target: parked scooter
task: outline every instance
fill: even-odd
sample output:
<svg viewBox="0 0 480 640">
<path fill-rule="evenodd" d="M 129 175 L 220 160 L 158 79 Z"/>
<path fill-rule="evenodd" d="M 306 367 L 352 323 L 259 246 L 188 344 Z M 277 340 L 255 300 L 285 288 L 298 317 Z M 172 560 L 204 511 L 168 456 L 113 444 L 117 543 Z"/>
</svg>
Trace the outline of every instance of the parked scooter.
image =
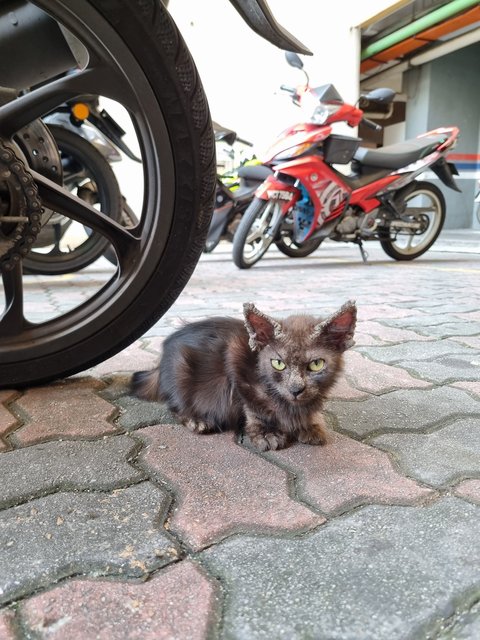
<svg viewBox="0 0 480 640">
<path fill-rule="evenodd" d="M 255 165 L 245 164 L 235 169 L 234 181 L 231 174 L 217 176 L 214 210 L 210 224 L 204 251 L 208 253 L 214 250 L 221 239 L 232 242 L 237 227 L 245 211 L 248 207 L 258 187 L 273 171 L 269 168 L 261 164 Z M 238 137 L 236 132 L 221 126 L 214 122 L 213 125 L 216 142 L 224 142 L 231 147 L 236 143 L 252 146 L 250 142 Z"/>
<path fill-rule="evenodd" d="M 426 170 L 432 170 L 448 187 L 459 191 L 452 174 L 459 175 L 454 165 L 446 161 L 445 156 L 455 145 L 459 130 L 455 126 L 439 128 L 404 142 L 377 149 L 361 147 L 359 138 L 333 134 L 332 125 L 337 122 L 344 122 L 353 127 L 362 123 L 374 129 L 382 128 L 366 118 L 360 108 L 345 103 L 332 84 L 310 88 L 308 82 L 299 88 L 281 87 L 289 92 L 295 104 L 301 104 L 309 99 L 315 101 L 311 120 L 286 129 L 269 151 L 265 161 L 274 171 L 258 189 L 236 232 L 233 245 L 233 258 L 237 267 L 245 269 L 259 261 L 272 244 L 288 243 L 301 255 L 309 255 L 325 238 L 358 244 L 365 262 L 366 256 L 362 241 L 378 240 L 386 254 L 397 260 L 411 260 L 421 255 L 431 247 L 443 227 L 445 216 L 445 201 L 440 189 L 428 182 L 415 180 Z M 363 97 L 374 103 L 387 104 L 392 102 L 395 94 L 391 89 L 375 89 Z M 295 53 L 286 53 L 287 61 L 293 66 L 303 70 L 303 63 Z M 336 170 L 334 165 L 352 163 L 352 174 L 346 175 Z"/>
<path fill-rule="evenodd" d="M 69 191 L 126 227 L 137 224 L 137 218 L 122 195 L 115 175 L 110 165 L 123 159 L 119 149 L 132 160 L 142 162 L 123 141 L 124 131 L 105 109 L 100 109 L 98 96 L 88 96 L 80 97 L 64 104 L 43 118 L 57 146 L 61 157 L 63 184 Z M 56 275 L 74 272 L 84 268 L 99 258 L 102 254 L 115 265 L 117 261 L 116 255 L 107 239 L 67 217 L 55 212 L 49 212 L 30 252 L 23 260 L 23 269 L 25 273 L 48 275 Z M 44 130 L 40 130 L 38 136 L 44 136 Z M 30 129 L 29 141 L 33 135 Z"/>
</svg>

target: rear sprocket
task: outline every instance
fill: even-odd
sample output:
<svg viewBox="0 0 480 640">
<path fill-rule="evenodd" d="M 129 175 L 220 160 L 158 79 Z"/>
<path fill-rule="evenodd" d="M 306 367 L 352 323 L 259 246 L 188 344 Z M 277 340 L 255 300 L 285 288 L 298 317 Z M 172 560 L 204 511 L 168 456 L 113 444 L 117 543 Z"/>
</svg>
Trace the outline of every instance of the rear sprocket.
<svg viewBox="0 0 480 640">
<path fill-rule="evenodd" d="M 0 270 L 9 271 L 29 252 L 36 239 L 41 228 L 42 204 L 38 194 L 38 189 L 32 176 L 26 169 L 22 159 L 18 157 L 12 145 L 0 139 Z"/>
</svg>

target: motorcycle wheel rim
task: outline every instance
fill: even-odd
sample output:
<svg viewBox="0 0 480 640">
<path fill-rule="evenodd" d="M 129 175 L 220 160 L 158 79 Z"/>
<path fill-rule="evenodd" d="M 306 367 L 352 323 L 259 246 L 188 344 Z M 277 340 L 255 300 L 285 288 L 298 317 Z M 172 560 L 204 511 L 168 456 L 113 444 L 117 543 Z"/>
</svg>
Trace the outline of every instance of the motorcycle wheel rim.
<svg viewBox="0 0 480 640">
<path fill-rule="evenodd" d="M 406 205 L 406 209 L 401 218 L 409 221 L 414 220 L 423 220 L 427 225 L 423 233 L 417 235 L 413 234 L 399 234 L 391 239 L 391 245 L 394 250 L 400 254 L 407 256 L 412 255 L 416 255 L 423 251 L 430 245 L 431 241 L 436 235 L 442 223 L 441 212 L 442 207 L 439 199 L 436 194 L 429 190 L 423 189 L 419 189 L 405 199 Z"/>
<path fill-rule="evenodd" d="M 4 311 L 0 318 L 0 358 L 4 363 L 24 361 L 66 348 L 89 337 L 95 329 L 101 330 L 120 314 L 122 309 L 131 304 L 150 278 L 166 243 L 173 215 L 175 182 L 173 154 L 166 125 L 157 100 L 141 67 L 125 43 L 106 20 L 89 3 L 76 3 L 74 11 L 69 2 L 61 0 L 46 0 L 36 3 L 72 32 L 88 49 L 90 62 L 86 67 L 68 78 L 48 83 L 39 90 L 37 103 L 34 91 L 30 107 L 31 119 L 39 117 L 44 109 L 45 94 L 49 92 L 58 97 L 58 105 L 64 101 L 66 92 L 79 93 L 78 86 L 85 92 L 97 94 L 117 100 L 130 111 L 141 149 L 145 185 L 141 219 L 135 227 L 123 230 L 114 221 L 104 222 L 102 228 L 93 223 L 89 225 L 100 233 L 108 233 L 119 258 L 117 267 L 109 279 L 86 301 L 65 313 L 43 322 L 30 322 L 23 314 L 24 285 L 20 265 L 2 274 L 4 287 Z M 13 120 L 22 113 L 13 106 Z M 149 251 L 154 244 L 155 252 Z"/>
<path fill-rule="evenodd" d="M 248 234 L 246 238 L 243 250 L 243 259 L 246 265 L 255 264 L 266 252 L 274 240 L 268 233 L 269 227 L 272 220 L 275 216 L 276 211 L 279 206 L 275 201 L 269 200 L 261 210 L 251 226 Z"/>
</svg>

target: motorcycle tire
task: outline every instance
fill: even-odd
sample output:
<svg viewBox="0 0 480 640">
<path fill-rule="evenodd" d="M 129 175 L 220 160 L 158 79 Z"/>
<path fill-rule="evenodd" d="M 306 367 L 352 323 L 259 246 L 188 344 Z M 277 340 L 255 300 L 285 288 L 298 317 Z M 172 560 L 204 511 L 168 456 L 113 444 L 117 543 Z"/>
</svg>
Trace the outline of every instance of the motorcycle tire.
<svg viewBox="0 0 480 640">
<path fill-rule="evenodd" d="M 294 258 L 302 258 L 310 255 L 318 249 L 324 238 L 316 238 L 307 240 L 300 245 L 295 244 L 289 236 L 282 236 L 281 239 L 276 241 L 275 243 L 277 247 L 284 255 Z"/>
<path fill-rule="evenodd" d="M 385 231 L 380 237 L 381 247 L 388 256 L 399 261 L 413 260 L 423 254 L 434 244 L 444 225 L 446 210 L 445 199 L 440 189 L 431 183 L 418 181 L 414 189 L 404 199 L 405 209 L 401 215 L 401 220 L 410 220 L 412 216 L 416 219 L 423 216 L 424 222 L 428 217 L 428 223 L 423 233 L 417 235 L 396 233 L 395 231 Z M 413 242 L 417 238 L 419 242 Z"/>
<path fill-rule="evenodd" d="M 233 240 L 233 244 L 232 255 L 234 263 L 239 269 L 248 269 L 261 259 L 273 242 L 273 238 L 266 234 L 275 212 L 275 207 L 280 206 L 275 200 L 265 200 L 254 197 L 244 214 L 235 233 Z"/>
<path fill-rule="evenodd" d="M 2 273 L 5 309 L 0 318 L 0 388 L 17 388 L 45 382 L 86 369 L 112 356 L 143 334 L 169 309 L 189 280 L 203 249 L 213 206 L 216 173 L 213 131 L 207 101 L 191 56 L 176 26 L 160 0 L 82 0 L 72 4 L 69 0 L 37 0 L 36 5 L 44 9 L 82 42 L 89 52 L 88 65 L 51 82 L 47 82 L 0 108 L 2 135 L 14 137 L 14 127 L 25 126 L 27 118 L 33 120 L 75 95 L 88 93 L 112 98 L 125 106 L 133 121 L 142 153 L 144 197 L 140 223 L 130 230 L 73 198 L 67 191 L 35 172 L 31 172 L 42 205 L 72 218 L 109 238 L 118 257 L 118 266 L 111 277 L 95 291 L 95 295 L 53 319 L 32 323 L 24 315 L 24 294 L 21 253 L 6 255 Z M 30 288 L 37 282 L 27 281 Z"/>
<path fill-rule="evenodd" d="M 107 160 L 92 144 L 76 133 L 58 125 L 49 125 L 48 127 L 56 142 L 64 165 L 63 175 L 64 185 L 72 192 L 80 188 L 79 197 L 82 189 L 93 203 L 98 204 L 100 211 L 118 221 L 122 215 L 122 198 L 117 180 L 113 171 Z M 108 239 L 97 233 L 90 233 L 88 229 L 84 241 L 66 251 L 59 248 L 64 234 L 55 241 L 51 250 L 47 253 L 37 250 L 35 244 L 23 261 L 24 273 L 50 275 L 57 275 L 75 272 L 84 268 L 98 259 L 110 246 Z M 53 214 L 53 224 L 50 220 L 47 225 L 63 224 L 70 226 L 71 219 Z M 109 254 L 115 255 L 110 247 Z M 90 188 L 84 188 L 87 182 Z M 46 230 L 42 228 L 41 234 Z"/>
</svg>

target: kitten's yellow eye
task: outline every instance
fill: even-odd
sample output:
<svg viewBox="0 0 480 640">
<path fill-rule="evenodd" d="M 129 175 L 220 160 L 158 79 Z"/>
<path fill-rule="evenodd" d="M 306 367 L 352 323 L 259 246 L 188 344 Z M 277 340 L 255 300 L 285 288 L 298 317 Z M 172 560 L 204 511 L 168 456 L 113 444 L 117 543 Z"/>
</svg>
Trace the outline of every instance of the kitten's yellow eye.
<svg viewBox="0 0 480 640">
<path fill-rule="evenodd" d="M 316 359 L 311 361 L 308 365 L 308 369 L 313 372 L 318 372 L 322 370 L 324 368 L 325 362 L 323 359 Z"/>
<path fill-rule="evenodd" d="M 282 371 L 286 368 L 286 364 L 281 360 L 279 359 L 272 359 L 271 362 L 272 367 L 276 370 L 278 371 Z"/>
</svg>

